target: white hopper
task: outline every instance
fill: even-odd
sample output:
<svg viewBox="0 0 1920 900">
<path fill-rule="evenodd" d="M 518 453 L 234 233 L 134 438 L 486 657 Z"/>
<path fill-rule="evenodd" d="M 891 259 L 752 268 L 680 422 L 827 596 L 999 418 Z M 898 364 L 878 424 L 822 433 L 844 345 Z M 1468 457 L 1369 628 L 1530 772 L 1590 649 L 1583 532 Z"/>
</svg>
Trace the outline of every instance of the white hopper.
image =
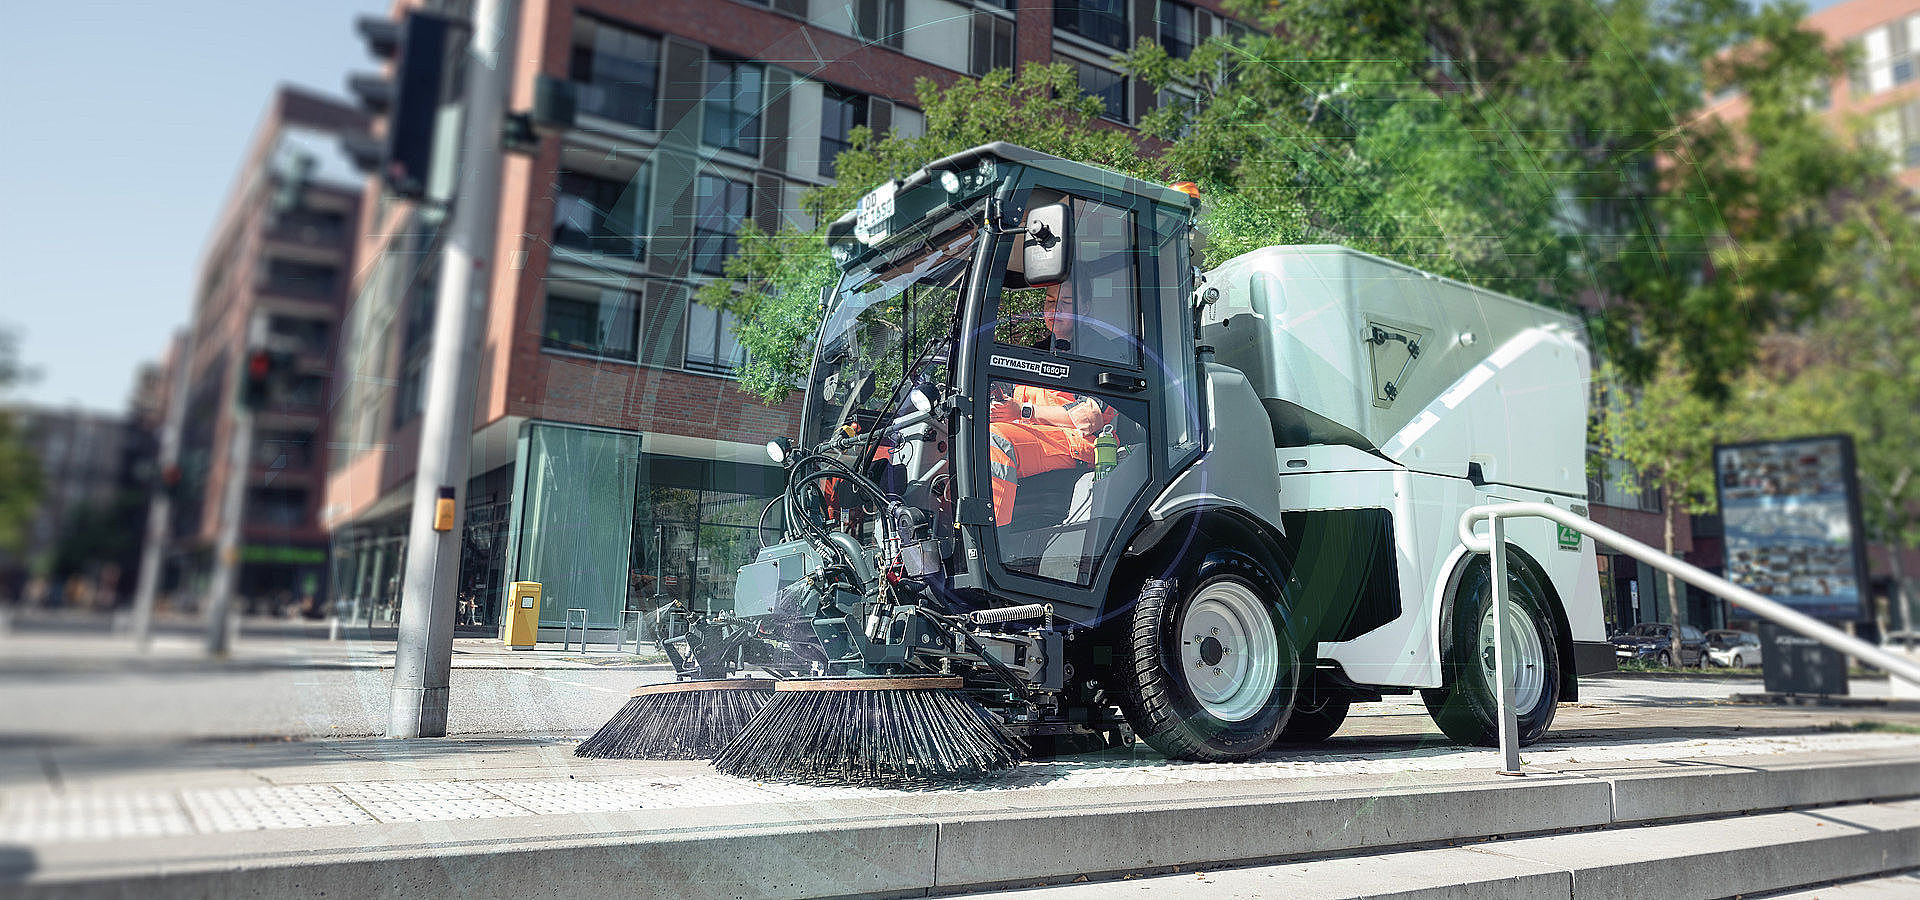
<svg viewBox="0 0 1920 900">
<path fill-rule="evenodd" d="M 1476 462 L 1486 480 L 1572 494 L 1584 494 L 1584 441 L 1589 359 L 1576 317 L 1339 246 L 1269 247 L 1241 255 L 1207 274 L 1206 288 L 1220 293 L 1203 311 L 1201 342 L 1215 347 L 1219 362 L 1245 372 L 1269 414 L 1277 447 L 1341 443 L 1377 453 L 1413 469 L 1460 477 Z"/>
</svg>

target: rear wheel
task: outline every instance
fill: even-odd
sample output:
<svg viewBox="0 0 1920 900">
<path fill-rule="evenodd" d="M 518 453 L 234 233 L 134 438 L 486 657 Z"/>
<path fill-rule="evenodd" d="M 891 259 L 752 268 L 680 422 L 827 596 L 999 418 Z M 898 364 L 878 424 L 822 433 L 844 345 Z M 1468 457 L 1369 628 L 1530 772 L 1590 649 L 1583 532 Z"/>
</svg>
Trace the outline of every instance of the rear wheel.
<svg viewBox="0 0 1920 900">
<path fill-rule="evenodd" d="M 1351 700 L 1346 696 L 1317 692 L 1302 692 L 1296 701 L 1291 714 L 1277 742 L 1283 744 L 1321 743 L 1336 733 L 1349 713 Z"/>
<path fill-rule="evenodd" d="M 1148 579 L 1141 588 L 1118 659 L 1121 707 L 1136 734 L 1167 758 L 1216 762 L 1240 760 L 1258 754 L 1276 739 L 1286 722 L 1299 685 L 1299 653 L 1278 581 L 1241 553 L 1217 550 L 1181 563 L 1170 580 Z"/>
<path fill-rule="evenodd" d="M 1422 691 L 1423 700 L 1435 722 L 1450 739 L 1466 745 L 1497 746 L 1499 709 L 1495 689 L 1491 566 L 1483 557 L 1469 563 L 1454 592 L 1451 621 L 1443 634 L 1443 688 Z M 1509 597 L 1506 617 L 1506 646 L 1513 656 L 1514 683 L 1512 689 L 1520 744 L 1532 743 L 1545 733 L 1555 714 L 1563 668 L 1545 595 L 1530 571 L 1516 564 L 1509 571 Z"/>
</svg>

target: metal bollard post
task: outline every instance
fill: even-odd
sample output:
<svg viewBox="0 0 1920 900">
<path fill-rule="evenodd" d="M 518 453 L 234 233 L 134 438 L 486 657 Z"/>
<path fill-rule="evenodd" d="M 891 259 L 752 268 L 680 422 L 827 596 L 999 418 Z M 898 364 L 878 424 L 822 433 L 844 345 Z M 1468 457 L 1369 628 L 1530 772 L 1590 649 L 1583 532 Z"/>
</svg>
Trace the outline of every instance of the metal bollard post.
<svg viewBox="0 0 1920 900">
<path fill-rule="evenodd" d="M 580 651 L 583 655 L 587 652 L 588 610 L 583 608 L 571 608 L 567 610 L 566 619 L 563 626 L 563 653 L 571 648 L 571 630 L 575 613 L 579 614 L 581 633 L 581 640 Z"/>
<path fill-rule="evenodd" d="M 1523 775 L 1519 753 L 1517 713 L 1514 707 L 1514 669 L 1506 634 L 1509 596 L 1508 574 L 1509 562 L 1505 546 L 1505 522 L 1501 516 L 1489 516 L 1489 531 L 1491 563 L 1496 695 L 1498 707 L 1498 737 L 1504 763 L 1498 774 L 1516 776 Z"/>
</svg>

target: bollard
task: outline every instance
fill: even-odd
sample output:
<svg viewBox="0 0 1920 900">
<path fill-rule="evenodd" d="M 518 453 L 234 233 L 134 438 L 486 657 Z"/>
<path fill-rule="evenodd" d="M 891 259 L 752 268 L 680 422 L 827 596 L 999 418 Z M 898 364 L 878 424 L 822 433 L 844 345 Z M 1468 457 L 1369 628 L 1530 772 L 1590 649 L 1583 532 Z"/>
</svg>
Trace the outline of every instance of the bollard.
<svg viewBox="0 0 1920 900">
<path fill-rule="evenodd" d="M 1514 670 L 1506 635 L 1509 595 L 1508 575 L 1509 561 L 1505 545 L 1505 523 L 1501 516 L 1489 516 L 1489 533 L 1492 586 L 1491 601 L 1493 616 L 1496 694 L 1498 709 L 1498 737 L 1504 765 L 1497 774 L 1515 776 L 1524 775 L 1519 755 L 1517 714 L 1514 704 Z"/>
</svg>

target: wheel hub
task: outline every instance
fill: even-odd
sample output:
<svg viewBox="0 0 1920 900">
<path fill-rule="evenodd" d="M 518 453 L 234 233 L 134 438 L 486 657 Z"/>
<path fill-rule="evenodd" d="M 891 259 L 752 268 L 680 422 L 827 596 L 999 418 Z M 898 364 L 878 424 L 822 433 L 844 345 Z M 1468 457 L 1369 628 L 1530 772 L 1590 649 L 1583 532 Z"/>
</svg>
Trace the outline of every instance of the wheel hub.
<svg viewBox="0 0 1920 900">
<path fill-rule="evenodd" d="M 1210 636 L 1201 639 L 1199 650 L 1201 659 L 1206 666 L 1218 666 L 1225 653 L 1223 646 L 1217 638 Z"/>
<path fill-rule="evenodd" d="M 1529 611 L 1510 599 L 1506 605 L 1505 624 L 1505 643 L 1510 655 L 1513 674 L 1511 684 L 1514 708 L 1518 714 L 1525 715 L 1539 704 L 1545 691 L 1545 662 L 1543 646 Z M 1494 625 L 1493 610 L 1490 603 L 1479 628 L 1480 655 L 1487 684 L 1494 684 L 1495 674 Z"/>
<path fill-rule="evenodd" d="M 1270 697 L 1280 668 L 1280 648 L 1265 601 L 1252 589 L 1239 581 L 1223 580 L 1204 585 L 1188 604 L 1179 624 L 1179 664 L 1193 697 L 1208 713 L 1224 722 L 1242 722 L 1261 712 Z"/>
</svg>

